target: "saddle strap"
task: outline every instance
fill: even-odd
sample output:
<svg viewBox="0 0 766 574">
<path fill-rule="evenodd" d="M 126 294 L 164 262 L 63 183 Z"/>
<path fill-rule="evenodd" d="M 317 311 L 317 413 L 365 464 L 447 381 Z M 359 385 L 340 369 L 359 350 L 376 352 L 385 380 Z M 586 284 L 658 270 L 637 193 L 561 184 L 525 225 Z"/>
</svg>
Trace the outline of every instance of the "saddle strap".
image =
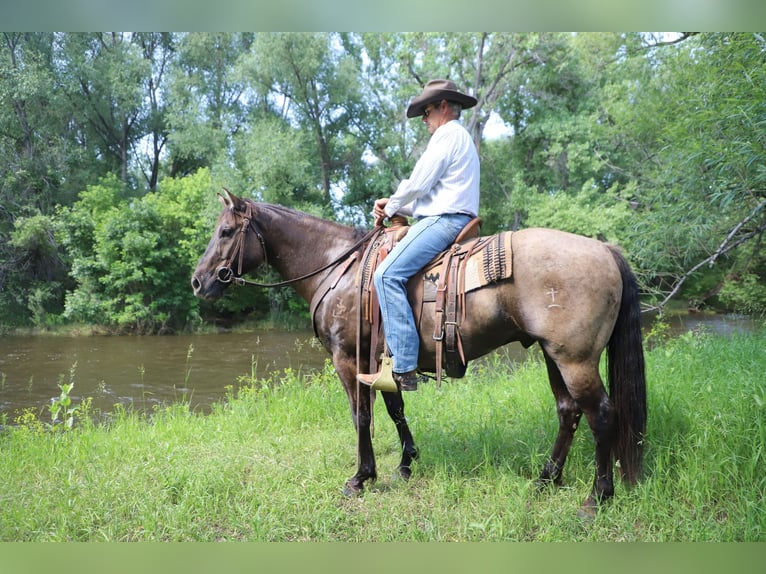
<svg viewBox="0 0 766 574">
<path fill-rule="evenodd" d="M 371 278 L 370 283 L 369 296 L 369 300 L 371 320 L 371 334 L 369 359 L 370 363 L 370 372 L 377 372 L 378 368 L 378 358 L 376 352 L 381 334 L 382 336 L 383 327 L 377 291 Z M 376 268 L 387 256 L 389 252 L 389 245 L 385 244 L 378 250 L 378 257 L 375 266 Z"/>
<path fill-rule="evenodd" d="M 464 260 L 465 252 L 452 258 L 447 278 L 447 305 L 444 317 L 444 332 L 446 356 L 445 357 L 449 373 L 465 364 L 459 329 L 458 313 L 460 308 L 464 308 L 459 287 L 459 271 Z"/>
<path fill-rule="evenodd" d="M 380 232 L 368 246 L 363 255 L 358 276 L 360 301 L 359 302 L 360 312 L 359 321 L 367 321 L 370 325 L 369 371 L 374 373 L 379 365 L 380 358 L 377 354 L 377 349 L 383 334 L 384 327 L 381 317 L 379 302 L 373 279 L 375 269 L 387 256 L 400 239 L 406 234 L 408 227 L 398 220 L 393 225 L 387 228 L 382 228 Z"/>
<path fill-rule="evenodd" d="M 434 326 L 433 338 L 435 342 L 435 362 L 437 386 L 441 383 L 443 365 L 446 365 L 448 373 L 455 376 L 462 376 L 466 368 L 466 362 L 459 330 L 460 319 L 464 319 L 465 309 L 465 295 L 461 285 L 464 280 L 464 270 L 466 258 L 470 251 L 455 243 L 445 254 L 443 259 L 436 291 Z"/>
<path fill-rule="evenodd" d="M 434 327 L 433 338 L 435 342 L 435 365 L 437 386 L 440 387 L 442 375 L 442 349 L 444 338 L 444 316 L 446 293 L 447 286 L 446 277 L 449 270 L 453 252 L 451 248 L 443 256 L 442 264 L 436 289 L 436 293 L 434 315 Z"/>
</svg>

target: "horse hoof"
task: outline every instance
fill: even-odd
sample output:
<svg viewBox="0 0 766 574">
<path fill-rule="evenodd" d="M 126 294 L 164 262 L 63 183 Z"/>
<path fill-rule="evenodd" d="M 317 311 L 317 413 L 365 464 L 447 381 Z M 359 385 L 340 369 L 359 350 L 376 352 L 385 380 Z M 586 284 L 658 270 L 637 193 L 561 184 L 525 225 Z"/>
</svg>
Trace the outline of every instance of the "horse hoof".
<svg viewBox="0 0 766 574">
<path fill-rule="evenodd" d="M 351 481 L 347 481 L 344 486 L 343 491 L 343 495 L 347 498 L 352 498 L 361 495 L 363 491 L 363 487 L 355 485 Z"/>
<path fill-rule="evenodd" d="M 405 482 L 410 480 L 412 472 L 410 467 L 408 466 L 400 466 L 398 469 L 398 477 L 405 481 Z"/>
</svg>

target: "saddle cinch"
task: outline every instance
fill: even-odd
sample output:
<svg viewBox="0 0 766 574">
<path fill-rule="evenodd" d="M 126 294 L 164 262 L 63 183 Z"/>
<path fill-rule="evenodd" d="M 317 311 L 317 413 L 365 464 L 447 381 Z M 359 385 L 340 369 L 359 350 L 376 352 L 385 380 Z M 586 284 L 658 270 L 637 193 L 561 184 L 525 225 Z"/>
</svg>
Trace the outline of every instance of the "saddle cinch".
<svg viewBox="0 0 766 574">
<path fill-rule="evenodd" d="M 481 218 L 474 218 L 462 230 L 451 247 L 428 263 L 419 275 L 414 278 L 418 283 L 410 283 L 409 295 L 414 315 L 420 331 L 421 320 L 427 303 L 434 303 L 434 329 L 436 376 L 437 384 L 441 382 L 442 370 L 450 377 L 461 378 L 465 375 L 467 364 L 463 350 L 460 333 L 460 325 L 469 311 L 466 307 L 466 293 L 512 276 L 512 264 L 511 231 L 487 237 L 480 237 Z M 378 345 L 383 332 L 378 301 L 372 277 L 377 266 L 406 234 L 409 228 L 406 218 L 395 216 L 391 221 L 391 226 L 381 231 L 370 243 L 364 253 L 357 278 L 357 286 L 362 299 L 360 303 L 360 321 L 367 321 L 371 327 L 370 354 L 370 373 L 378 369 Z"/>
</svg>

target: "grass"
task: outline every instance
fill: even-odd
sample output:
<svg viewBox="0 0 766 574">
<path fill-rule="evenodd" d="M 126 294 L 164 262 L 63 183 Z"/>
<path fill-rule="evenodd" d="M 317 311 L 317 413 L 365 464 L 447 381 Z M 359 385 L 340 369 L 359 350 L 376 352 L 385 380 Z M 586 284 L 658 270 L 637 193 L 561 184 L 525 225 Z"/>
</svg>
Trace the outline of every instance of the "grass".
<svg viewBox="0 0 766 574">
<path fill-rule="evenodd" d="M 533 484 L 556 434 L 556 416 L 543 365 L 534 355 L 524 364 L 508 365 L 496 355 L 471 365 L 467 378 L 424 387 L 406 397 L 408 419 L 422 454 L 408 483 L 395 479 L 399 442 L 380 399 L 375 404 L 375 439 L 379 478 L 360 497 L 343 498 L 342 483 L 356 471 L 355 438 L 346 397 L 329 364 L 324 372 L 309 378 L 292 371 L 242 385 L 204 416 L 182 403 L 158 409 L 149 417 L 122 409 L 107 419 L 87 416 L 87 403 L 72 430 L 52 430 L 30 413 L 0 433 L 0 541 L 202 541 L 225 540 L 276 541 L 766 541 L 766 329 L 756 334 L 722 338 L 695 332 L 660 344 L 647 353 L 650 415 L 644 481 L 631 490 L 618 483 L 616 495 L 589 524 L 577 518 L 576 511 L 589 490 L 593 472 L 593 442 L 585 423 L 577 434 L 564 475 L 564 486 L 537 493 Z"/>
</svg>

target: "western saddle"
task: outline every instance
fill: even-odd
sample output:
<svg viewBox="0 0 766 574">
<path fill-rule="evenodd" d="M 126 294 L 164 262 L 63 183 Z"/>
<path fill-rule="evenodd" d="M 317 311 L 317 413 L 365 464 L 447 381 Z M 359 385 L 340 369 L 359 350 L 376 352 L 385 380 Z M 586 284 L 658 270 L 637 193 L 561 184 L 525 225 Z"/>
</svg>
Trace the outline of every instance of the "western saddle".
<svg viewBox="0 0 766 574">
<path fill-rule="evenodd" d="M 481 244 L 479 233 L 482 221 L 478 217 L 471 220 L 458 235 L 452 246 L 424 267 L 424 280 L 435 282 L 434 328 L 433 335 L 436 353 L 436 381 L 440 385 L 443 368 L 450 377 L 463 378 L 467 366 L 460 338 L 460 322 L 465 316 L 465 307 L 464 268 L 469 257 Z M 406 217 L 394 216 L 389 227 L 385 228 L 370 242 L 362 258 L 357 280 L 360 296 L 360 321 L 367 321 L 371 327 L 370 352 L 370 372 L 375 372 L 379 363 L 379 345 L 383 330 L 378 300 L 372 278 L 374 271 L 398 242 L 405 236 L 409 228 Z M 424 298 L 420 289 L 421 296 L 417 297 L 420 309 L 413 309 L 417 321 L 423 315 Z"/>
</svg>

